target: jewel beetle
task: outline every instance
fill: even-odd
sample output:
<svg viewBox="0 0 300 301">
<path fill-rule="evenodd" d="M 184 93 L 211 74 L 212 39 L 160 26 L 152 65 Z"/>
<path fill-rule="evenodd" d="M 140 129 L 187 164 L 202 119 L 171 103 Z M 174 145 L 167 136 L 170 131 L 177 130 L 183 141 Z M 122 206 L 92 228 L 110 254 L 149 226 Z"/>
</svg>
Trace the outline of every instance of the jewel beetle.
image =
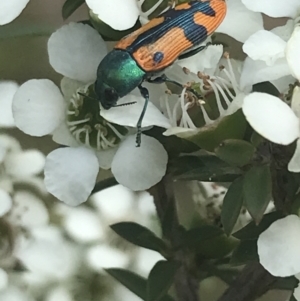
<svg viewBox="0 0 300 301">
<path fill-rule="evenodd" d="M 206 39 L 210 35 L 216 30 L 223 20 L 226 14 L 226 4 L 224 0 L 195 0 L 186 3 L 180 4 L 168 10 L 141 27 L 137 30 L 121 39 L 115 46 L 113 50 L 106 55 L 100 63 L 97 72 L 97 79 L 94 86 L 95 93 L 103 108 L 108 110 L 112 107 L 117 106 L 118 99 L 128 94 L 134 89 L 138 87 L 145 101 L 143 109 L 137 123 L 137 133 L 136 144 L 140 147 L 141 139 L 141 130 L 142 122 L 147 106 L 149 99 L 149 91 L 142 85 L 144 81 L 154 83 L 171 82 L 181 86 L 182 85 L 173 81 L 161 73 L 178 59 L 186 58 L 204 49 L 207 46 L 200 46 Z"/>
</svg>

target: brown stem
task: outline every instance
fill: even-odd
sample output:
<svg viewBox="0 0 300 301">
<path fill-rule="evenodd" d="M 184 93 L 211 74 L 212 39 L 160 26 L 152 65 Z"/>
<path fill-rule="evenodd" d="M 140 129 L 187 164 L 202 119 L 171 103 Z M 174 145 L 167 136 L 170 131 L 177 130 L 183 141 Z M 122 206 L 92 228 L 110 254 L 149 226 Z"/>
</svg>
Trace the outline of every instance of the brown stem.
<svg viewBox="0 0 300 301">
<path fill-rule="evenodd" d="M 277 278 L 273 276 L 268 272 L 258 263 L 251 263 L 244 268 L 237 278 L 225 292 L 217 301 L 252 301 L 256 299 L 266 293 L 274 283 Z"/>
<path fill-rule="evenodd" d="M 161 223 L 163 235 L 163 237 L 169 241 L 172 247 L 178 246 L 182 233 L 182 228 L 179 223 L 177 212 L 172 178 L 169 176 L 165 176 L 159 183 L 150 189 L 150 193 L 153 195 L 158 217 Z M 199 301 L 198 291 L 199 289 L 199 282 L 190 271 L 188 267 L 189 254 L 182 250 L 177 250 L 174 255 L 175 260 L 181 263 L 180 267 L 175 275 L 174 284 L 175 290 L 179 301 Z"/>
</svg>

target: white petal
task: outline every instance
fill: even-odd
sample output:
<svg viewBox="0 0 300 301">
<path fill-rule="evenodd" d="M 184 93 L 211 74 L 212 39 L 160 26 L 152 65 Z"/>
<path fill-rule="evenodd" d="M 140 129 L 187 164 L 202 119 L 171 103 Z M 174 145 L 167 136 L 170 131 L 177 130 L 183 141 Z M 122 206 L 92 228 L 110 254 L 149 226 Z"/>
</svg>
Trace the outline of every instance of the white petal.
<svg viewBox="0 0 300 301">
<path fill-rule="evenodd" d="M 118 185 L 105 189 L 95 194 L 91 198 L 92 202 L 98 209 L 103 217 L 111 221 L 109 223 L 114 223 L 117 221 L 124 221 L 131 211 L 134 204 L 135 196 L 133 192 L 127 188 L 121 185 Z"/>
<path fill-rule="evenodd" d="M 50 64 L 56 71 L 63 75 L 72 79 L 87 83 L 91 81 L 95 81 L 96 77 L 97 68 L 100 62 L 106 54 L 107 52 L 106 46 L 103 40 L 97 32 L 90 26 L 78 23 L 71 23 L 65 25 L 52 34 L 48 42 L 48 49 Z"/>
<path fill-rule="evenodd" d="M 283 1 L 273 0 L 242 0 L 242 1 L 247 8 L 253 11 L 260 12 L 275 18 L 280 17 L 289 17 L 293 18 L 296 17 L 298 12 L 300 8 L 300 4 L 298 0 L 287 0 Z"/>
<path fill-rule="evenodd" d="M 118 101 L 118 105 L 121 104 L 133 102 L 137 102 L 135 104 L 124 106 L 111 108 L 110 110 L 101 109 L 100 114 L 103 118 L 111 122 L 121 125 L 126 126 L 135 127 L 143 109 L 144 103 L 144 98 L 136 96 L 131 94 L 124 97 Z M 142 127 L 146 127 L 155 125 L 161 127 L 166 128 L 170 127 L 170 123 L 168 119 L 159 111 L 159 109 L 150 102 L 149 102 L 144 118 L 143 117 Z"/>
<path fill-rule="evenodd" d="M 290 39 L 287 43 L 286 50 L 286 58 L 292 74 L 294 76 L 299 80 L 300 80 L 300 62 L 299 58 L 300 48 L 300 25 L 296 26 Z"/>
<path fill-rule="evenodd" d="M 261 60 L 265 61 L 268 66 L 272 65 L 278 58 L 284 57 L 284 53 L 286 42 L 276 35 L 275 34 L 265 30 L 260 30 L 255 33 L 249 37 L 243 46 L 243 50 L 248 56 L 254 60 Z"/>
<path fill-rule="evenodd" d="M 288 170 L 291 172 L 296 172 L 296 173 L 300 172 L 300 141 L 298 138 L 296 148 L 293 156 L 288 165 Z"/>
<path fill-rule="evenodd" d="M 63 77 L 60 83 L 60 87 L 63 95 L 66 100 L 70 100 L 72 96 L 76 93 L 79 88 L 81 88 L 87 84 L 83 82 L 68 78 L 69 77 Z"/>
<path fill-rule="evenodd" d="M 15 125 L 12 112 L 12 103 L 13 97 L 16 92 L 18 88 L 18 86 L 15 82 L 11 81 L 0 81 L 0 108 L 1 106 L 0 115 L 0 127 L 14 127 Z"/>
<path fill-rule="evenodd" d="M 281 78 L 285 76 L 290 75 L 290 69 L 287 62 L 285 58 L 281 58 L 276 61 L 272 66 L 268 66 L 265 62 L 258 60 L 255 61 L 248 57 L 247 57 L 245 61 L 240 80 L 241 89 L 243 89 L 247 86 L 251 86 L 257 83 L 275 80 Z"/>
<path fill-rule="evenodd" d="M 136 22 L 139 15 L 139 10 L 135 0 L 100 0 L 102 1 L 94 0 L 85 0 L 88 6 L 102 21 L 110 26 L 116 30 L 124 30 L 133 27 Z M 124 13 L 118 13 L 122 11 Z"/>
<path fill-rule="evenodd" d="M 1 217 L 7 213 L 12 207 L 12 200 L 9 194 L 4 190 L 0 188 L 0 217 Z"/>
<path fill-rule="evenodd" d="M 29 245 L 25 248 L 17 252 L 17 258 L 24 264 L 27 269 L 35 274 L 40 275 L 40 277 L 48 277 L 51 279 L 63 279 L 71 275 L 74 271 L 78 264 L 76 256 L 76 250 L 74 250 L 74 246 L 61 241 L 49 241 L 45 239 L 41 239 L 37 240 L 31 241 Z"/>
<path fill-rule="evenodd" d="M 82 207 L 76 208 L 71 208 L 65 216 L 63 221 L 63 225 L 70 236 L 74 239 L 80 243 L 87 243 L 92 242 L 96 240 L 102 239 L 104 236 L 104 231 L 101 225 L 100 221 L 100 217 L 94 212 L 90 209 Z"/>
<path fill-rule="evenodd" d="M 216 69 L 217 65 L 223 54 L 223 46 L 221 45 L 210 45 L 204 50 L 195 55 L 185 59 L 180 60 L 176 63 L 180 66 L 186 68 L 197 75 L 198 71 L 203 72 L 206 74 L 210 74 L 211 73 L 205 69 L 213 69 L 213 71 Z"/>
<path fill-rule="evenodd" d="M 264 268 L 272 274 L 272 275 L 280 277 L 288 277 L 300 272 L 300 259 L 299 255 L 300 251 L 300 242 L 299 238 L 300 232 L 300 220 L 298 216 L 294 215 L 290 215 L 282 219 L 276 221 L 266 230 L 260 235 L 257 243 L 259 259 Z"/>
<path fill-rule="evenodd" d="M 4 163 L 6 169 L 8 174 L 17 178 L 25 177 L 29 177 L 35 175 L 39 173 L 43 170 L 45 163 L 45 158 L 44 154 L 37 150 L 26 150 L 26 151 L 15 153 L 8 154 Z"/>
<path fill-rule="evenodd" d="M 294 29 L 295 25 L 294 20 L 288 20 L 286 24 L 285 25 L 276 27 L 269 31 L 275 34 L 285 41 L 287 42 L 290 38 Z"/>
<path fill-rule="evenodd" d="M 49 220 L 49 216 L 48 211 L 42 200 L 41 200 L 31 193 L 26 191 L 19 191 L 14 194 L 14 204 L 7 218 L 14 224 L 19 225 L 25 227 L 33 227 L 42 226 L 47 224 Z"/>
<path fill-rule="evenodd" d="M 100 272 L 103 271 L 103 268 L 126 268 L 129 262 L 130 257 L 123 251 L 120 250 L 115 248 L 110 247 L 106 245 L 96 245 L 98 246 L 91 247 L 87 252 L 87 253 L 86 259 L 89 266 L 95 270 Z"/>
<path fill-rule="evenodd" d="M 232 37 L 241 42 L 245 42 L 249 36 L 259 30 L 263 29 L 263 20 L 261 14 L 248 10 L 240 0 L 228 0 L 227 3 L 227 12 L 226 16 L 224 20 L 221 24 L 216 31 L 227 34 Z M 244 21 L 247 20 L 247 22 Z"/>
<path fill-rule="evenodd" d="M 296 86 L 295 86 L 292 97 L 291 106 L 292 109 L 298 118 L 300 118 L 300 87 Z"/>
<path fill-rule="evenodd" d="M 21 290 L 15 286 L 10 286 L 8 287 L 2 291 L 0 291 L 0 300 L 7 301 L 34 301 L 34 299 L 28 296 L 28 294 L 22 290 Z"/>
<path fill-rule="evenodd" d="M 52 134 L 53 135 L 52 137 L 53 141 L 59 144 L 67 146 L 75 147 L 79 146 L 79 144 L 77 140 L 74 137 L 69 130 L 68 126 L 67 126 L 66 122 L 62 122 L 54 131 Z"/>
<path fill-rule="evenodd" d="M 18 128 L 27 134 L 34 136 L 42 136 L 50 133 L 64 120 L 65 112 L 65 102 L 57 86 L 52 81 L 45 79 L 40 80 L 30 80 L 21 85 L 14 97 L 13 102 L 13 113 L 16 125 Z"/>
<path fill-rule="evenodd" d="M 62 286 L 57 286 L 59 287 L 52 288 L 47 294 L 45 301 L 72 301 L 74 300 L 71 293 L 66 287 Z"/>
<path fill-rule="evenodd" d="M 298 285 L 297 289 L 296 287 L 293 294 L 296 300 L 299 301 L 300 301 L 300 286 Z"/>
<path fill-rule="evenodd" d="M 0 146 L 4 148 L 8 151 L 12 152 L 16 152 L 21 151 L 21 146 L 18 140 L 17 141 L 14 137 L 4 134 L 0 134 Z"/>
<path fill-rule="evenodd" d="M 71 206 L 76 206 L 86 201 L 90 194 L 95 184 L 96 178 L 99 168 L 97 159 L 93 151 L 84 147 L 73 148 L 67 147 L 54 150 L 46 157 L 45 174 L 45 184 L 48 191 L 60 200 Z"/>
<path fill-rule="evenodd" d="M 7 275 L 6 271 L 1 268 L 0 269 L 0 291 L 6 288 L 8 283 L 8 275 Z"/>
<path fill-rule="evenodd" d="M 299 137 L 299 120 L 289 106 L 277 97 L 264 93 L 254 92 L 244 98 L 243 112 L 251 126 L 262 136 L 275 143 L 286 145 L 292 143 L 295 139 Z"/>
<path fill-rule="evenodd" d="M 30 0 L 11 0 L 7 1 L 1 1 L 0 4 L 0 25 L 4 25 L 11 22 L 12 21 L 20 15 L 23 10 L 26 6 L 29 1 Z"/>
<path fill-rule="evenodd" d="M 290 84 L 294 82 L 294 77 L 291 75 L 287 75 L 285 76 L 284 76 L 275 80 L 271 80 L 270 82 L 274 85 L 279 92 L 280 93 L 284 94 L 288 92 L 289 86 Z"/>
<path fill-rule="evenodd" d="M 146 135 L 142 135 L 142 140 L 140 148 L 135 146 L 135 136 L 130 136 L 122 142 L 114 158 L 112 165 L 112 171 L 117 181 L 121 184 L 135 191 L 145 190 L 151 187 L 160 181 L 165 174 L 168 157 L 167 153 L 162 145 L 155 139 Z"/>
<path fill-rule="evenodd" d="M 118 148 L 116 146 L 115 148 L 111 148 L 107 150 L 99 151 L 95 153 L 97 157 L 99 165 L 99 167 L 106 170 L 111 168 L 111 164 L 116 152 Z"/>
</svg>

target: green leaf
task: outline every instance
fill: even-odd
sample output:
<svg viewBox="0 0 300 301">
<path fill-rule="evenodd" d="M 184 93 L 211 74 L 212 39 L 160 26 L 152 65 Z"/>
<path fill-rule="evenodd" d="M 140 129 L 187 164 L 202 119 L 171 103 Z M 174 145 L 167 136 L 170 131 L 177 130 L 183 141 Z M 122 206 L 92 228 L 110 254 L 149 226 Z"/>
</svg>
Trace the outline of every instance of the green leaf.
<svg viewBox="0 0 300 301">
<path fill-rule="evenodd" d="M 175 155 L 177 156 L 180 153 L 190 153 L 199 150 L 199 146 L 198 146 L 191 142 L 185 139 L 180 138 L 174 135 L 168 136 L 164 136 L 163 133 L 166 130 L 155 126 L 149 130 L 143 132 L 144 134 L 154 138 L 160 142 L 171 157 Z"/>
<path fill-rule="evenodd" d="M 170 261 L 158 261 L 155 265 L 150 272 L 147 283 L 147 301 L 157 301 L 161 299 L 168 291 L 173 282 L 174 277 L 179 266 L 178 263 Z"/>
<path fill-rule="evenodd" d="M 270 82 L 266 81 L 267 82 L 263 82 L 256 84 L 254 84 L 253 87 L 252 92 L 259 92 L 266 93 L 277 97 L 281 94 L 280 93 L 274 85 Z"/>
<path fill-rule="evenodd" d="M 256 223 L 258 224 L 262 218 L 267 207 L 272 197 L 272 187 L 271 174 L 270 170 L 269 165 L 262 165 L 260 166 L 254 166 L 245 174 L 244 178 L 243 193 L 243 197 L 245 205 L 250 214 Z"/>
<path fill-rule="evenodd" d="M 257 244 L 257 240 L 242 240 L 237 247 L 237 248 L 234 249 L 230 262 L 233 265 L 243 265 L 250 262 L 257 261 L 258 261 Z"/>
<path fill-rule="evenodd" d="M 225 234 L 230 235 L 235 225 L 240 213 L 243 203 L 243 178 L 241 177 L 237 179 L 230 185 L 230 186 L 226 194 L 225 195 L 223 202 L 221 216 L 221 221 L 224 228 Z"/>
<path fill-rule="evenodd" d="M 199 227 L 186 231 L 186 232 L 183 236 L 179 245 L 181 247 L 186 247 L 195 248 L 199 246 L 201 247 L 207 240 L 210 240 L 216 237 L 220 236 L 224 233 L 219 227 L 211 225 L 204 225 Z"/>
<path fill-rule="evenodd" d="M 230 166 L 226 163 L 221 160 L 217 157 L 213 155 L 203 155 L 199 156 L 185 156 L 177 158 L 176 161 L 172 160 L 170 171 L 174 174 L 174 179 L 179 180 L 195 180 L 202 181 L 225 182 L 232 182 L 236 178 L 242 174 L 242 172 L 239 168 Z"/>
<path fill-rule="evenodd" d="M 291 295 L 290 299 L 288 300 L 291 301 L 297 301 L 297 300 L 294 295 L 295 294 Z"/>
<path fill-rule="evenodd" d="M 219 146 L 221 142 L 227 139 L 242 139 L 244 135 L 246 129 L 247 123 L 245 118 L 240 108 L 239 110 L 232 115 L 226 116 L 215 122 L 207 126 L 205 126 L 199 129 L 196 134 L 192 136 L 186 137 L 186 139 L 194 143 L 200 147 L 206 150 L 210 151 L 214 151 L 215 148 Z"/>
<path fill-rule="evenodd" d="M 147 280 L 139 275 L 135 273 L 128 270 L 115 268 L 104 269 L 111 276 L 118 281 L 128 289 L 142 299 L 146 301 L 147 295 Z M 161 300 L 162 301 L 174 301 L 173 298 L 168 295 L 164 295 Z"/>
<path fill-rule="evenodd" d="M 146 300 L 146 293 L 147 283 L 146 279 L 140 276 L 139 275 L 128 270 L 115 268 L 108 268 L 110 269 L 105 269 L 106 272 L 118 281 L 128 289 L 135 294 L 141 298 L 141 299 Z"/>
<path fill-rule="evenodd" d="M 63 6 L 62 11 L 62 15 L 64 20 L 66 19 L 74 13 L 85 1 L 86 0 L 66 0 Z"/>
<path fill-rule="evenodd" d="M 267 229 L 271 224 L 277 220 L 282 218 L 283 214 L 280 212 L 275 211 L 277 212 L 272 212 L 264 215 L 262 220 L 260 221 L 259 225 L 256 225 L 254 221 L 251 222 L 245 226 L 245 227 L 238 231 L 233 234 L 233 236 L 239 239 L 244 240 L 253 240 L 258 239 L 259 235 Z"/>
<path fill-rule="evenodd" d="M 131 33 L 141 27 L 141 25 L 139 21 L 137 21 L 135 25 L 131 28 L 123 31 L 116 30 L 111 27 L 98 18 L 97 14 L 96 16 L 91 10 L 90 13 L 90 20 L 93 26 L 99 33 L 103 38 L 104 40 L 109 41 L 118 41 L 125 36 Z"/>
<path fill-rule="evenodd" d="M 113 231 L 114 231 L 123 238 L 135 245 L 156 251 L 161 252 L 166 252 L 166 246 L 163 240 L 159 238 L 151 231 L 145 227 L 133 222 L 121 222 L 110 226 Z"/>
<path fill-rule="evenodd" d="M 246 141 L 234 139 L 227 139 L 222 142 L 215 150 L 215 154 L 221 159 L 227 163 L 231 165 L 238 166 L 242 166 L 248 164 L 252 158 L 254 154 L 256 149 L 253 145 Z"/>
<path fill-rule="evenodd" d="M 276 281 L 272 286 L 272 289 L 288 290 L 292 291 L 296 288 L 298 287 L 299 281 L 296 277 L 292 276 L 290 277 L 280 278 L 278 277 Z"/>
</svg>

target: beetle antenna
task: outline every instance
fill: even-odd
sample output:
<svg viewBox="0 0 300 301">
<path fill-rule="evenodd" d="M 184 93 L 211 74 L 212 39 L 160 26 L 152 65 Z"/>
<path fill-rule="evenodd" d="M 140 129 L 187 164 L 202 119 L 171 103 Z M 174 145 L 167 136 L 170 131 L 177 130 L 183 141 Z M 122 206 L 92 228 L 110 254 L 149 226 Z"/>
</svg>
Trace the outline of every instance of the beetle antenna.
<svg viewBox="0 0 300 301">
<path fill-rule="evenodd" d="M 141 141 L 141 131 L 142 121 L 146 111 L 149 100 L 149 93 L 147 89 L 146 88 L 139 85 L 138 87 L 141 93 L 145 100 L 144 106 L 140 116 L 137 123 L 137 130 L 136 143 L 136 147 L 140 147 Z"/>
<path fill-rule="evenodd" d="M 88 95 L 80 92 L 77 92 L 77 94 L 79 94 L 81 96 L 88 98 L 88 99 L 93 100 L 99 101 L 99 100 Z"/>
<path fill-rule="evenodd" d="M 132 102 L 116 105 L 112 107 L 119 107 L 124 106 L 131 105 L 136 103 L 136 101 Z"/>
</svg>

